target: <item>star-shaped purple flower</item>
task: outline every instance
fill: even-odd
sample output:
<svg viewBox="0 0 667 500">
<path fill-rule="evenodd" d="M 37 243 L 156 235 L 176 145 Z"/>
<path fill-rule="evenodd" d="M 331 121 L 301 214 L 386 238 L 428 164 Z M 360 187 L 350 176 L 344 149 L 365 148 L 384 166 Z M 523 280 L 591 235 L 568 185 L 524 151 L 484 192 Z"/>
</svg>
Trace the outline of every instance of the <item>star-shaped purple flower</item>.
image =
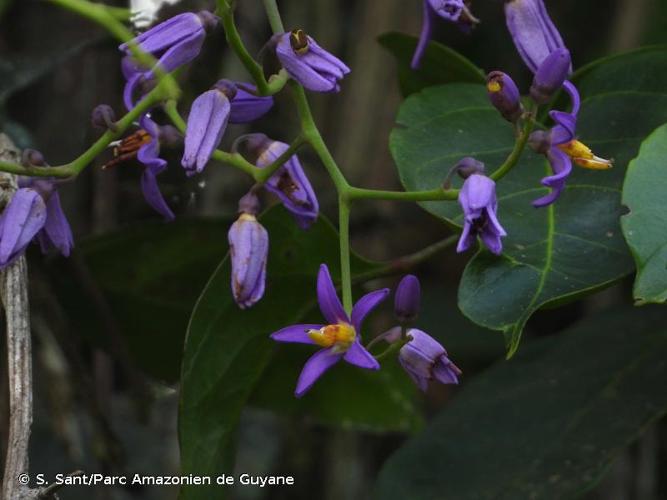
<svg viewBox="0 0 667 500">
<path fill-rule="evenodd" d="M 362 345 L 360 341 L 361 324 L 368 313 L 387 297 L 389 290 L 383 289 L 372 292 L 362 297 L 354 306 L 350 317 L 345 311 L 338 297 L 327 266 L 321 264 L 317 281 L 317 295 L 320 309 L 328 324 L 301 324 L 289 326 L 271 334 L 271 338 L 279 342 L 290 342 L 317 345 L 324 347 L 308 359 L 299 377 L 295 393 L 296 397 L 302 397 L 326 371 L 341 360 L 365 369 L 377 370 L 381 367 L 378 362 Z"/>
</svg>

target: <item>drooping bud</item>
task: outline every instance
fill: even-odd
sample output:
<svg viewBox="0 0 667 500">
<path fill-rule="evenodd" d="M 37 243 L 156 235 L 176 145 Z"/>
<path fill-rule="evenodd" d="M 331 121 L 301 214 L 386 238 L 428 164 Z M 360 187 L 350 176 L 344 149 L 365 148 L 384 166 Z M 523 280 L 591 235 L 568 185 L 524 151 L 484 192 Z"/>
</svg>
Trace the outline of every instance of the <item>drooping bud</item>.
<svg viewBox="0 0 667 500">
<path fill-rule="evenodd" d="M 474 243 L 478 236 L 491 252 L 497 255 L 502 254 L 502 243 L 501 238 L 508 235 L 497 218 L 497 211 L 498 205 L 494 181 L 483 175 L 474 174 L 466 179 L 459 193 L 458 201 L 462 208 L 464 215 L 464 227 L 457 246 L 457 252 L 461 253 L 467 250 Z"/>
<path fill-rule="evenodd" d="M 484 174 L 485 170 L 485 166 L 484 163 L 479 161 L 472 157 L 463 157 L 455 166 L 456 171 L 461 178 L 466 179 L 472 175 L 477 174 Z"/>
<path fill-rule="evenodd" d="M 262 298 L 265 290 L 266 267 L 267 263 L 269 246 L 268 233 L 264 227 L 259 223 L 254 215 L 247 213 L 242 213 L 237 220 L 231 227 L 228 234 L 228 239 L 230 247 L 230 256 L 232 269 L 231 274 L 231 286 L 234 299 L 240 308 L 244 309 L 252 306 Z"/>
<path fill-rule="evenodd" d="M 538 104 L 545 104 L 550 101 L 553 96 L 562 86 L 564 82 L 569 75 L 571 70 L 571 59 L 569 51 L 564 48 L 558 48 L 549 54 L 549 55 L 539 66 L 530 89 L 530 97 Z"/>
<path fill-rule="evenodd" d="M 21 163 L 25 166 L 46 166 L 46 161 L 42 153 L 34 149 L 24 149 L 21 156 Z"/>
<path fill-rule="evenodd" d="M 112 107 L 106 104 L 100 104 L 93 109 L 91 116 L 91 123 L 94 128 L 101 130 L 109 130 L 116 131 L 116 118 L 115 113 Z"/>
<path fill-rule="evenodd" d="M 257 215 L 261 207 L 259 200 L 256 194 L 252 191 L 250 191 L 239 200 L 238 207 L 238 213 L 241 214 Z"/>
<path fill-rule="evenodd" d="M 507 121 L 514 123 L 521 117 L 523 110 L 519 91 L 515 83 L 508 74 L 498 71 L 493 71 L 487 77 L 487 92 L 490 100 L 493 105 Z"/>
<path fill-rule="evenodd" d="M 463 373 L 448 357 L 447 351 L 442 345 L 426 333 L 417 329 L 409 329 L 406 335 L 412 339 L 399 350 L 399 362 L 422 391 L 427 391 L 429 381 L 434 380 L 443 384 L 458 384 L 458 377 Z"/>
<path fill-rule="evenodd" d="M 406 275 L 400 282 L 396 290 L 394 304 L 394 311 L 397 318 L 402 324 L 408 323 L 414 321 L 418 315 L 421 295 L 419 279 L 413 275 Z"/>
</svg>

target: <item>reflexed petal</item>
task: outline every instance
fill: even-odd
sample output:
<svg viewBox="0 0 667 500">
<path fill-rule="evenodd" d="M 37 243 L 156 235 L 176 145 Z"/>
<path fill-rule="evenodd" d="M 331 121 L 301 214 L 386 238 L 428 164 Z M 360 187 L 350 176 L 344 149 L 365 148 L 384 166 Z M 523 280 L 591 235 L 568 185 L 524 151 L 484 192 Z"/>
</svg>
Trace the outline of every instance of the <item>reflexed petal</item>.
<svg viewBox="0 0 667 500">
<path fill-rule="evenodd" d="M 272 108 L 274 101 L 272 96 L 256 96 L 242 89 L 241 85 L 244 85 L 251 88 L 256 88 L 252 85 L 248 84 L 238 84 L 236 96 L 231 100 L 231 110 L 229 120 L 232 123 L 239 124 L 251 122 L 256 120 L 267 113 Z"/>
<path fill-rule="evenodd" d="M 46 205 L 47 216 L 45 225 L 38 235 L 38 237 L 42 251 L 45 252 L 52 248 L 56 248 L 64 257 L 68 257 L 73 246 L 73 238 L 70 226 L 61 206 L 59 194 L 55 189 L 51 194 Z"/>
<path fill-rule="evenodd" d="M 271 334 L 270 337 L 274 340 L 279 342 L 311 344 L 316 344 L 307 333 L 310 330 L 319 330 L 325 325 L 307 324 L 299 324 L 295 325 L 289 326 Z"/>
<path fill-rule="evenodd" d="M 580 109 L 580 105 L 581 101 L 580 99 L 580 95 L 575 85 L 568 81 L 564 81 L 563 87 L 566 91 L 571 99 L 572 107 L 571 114 L 576 117 Z"/>
<path fill-rule="evenodd" d="M 363 368 L 373 370 L 379 370 L 380 366 L 378 362 L 361 344 L 357 339 L 347 350 L 344 355 L 344 360 L 353 365 Z"/>
<path fill-rule="evenodd" d="M 319 270 L 317 282 L 317 293 L 320 309 L 324 317 L 329 324 L 336 324 L 340 322 L 350 323 L 350 321 L 338 297 L 330 274 L 327 266 L 322 264 Z"/>
<path fill-rule="evenodd" d="M 138 87 L 143 77 L 143 73 L 136 73 L 126 82 L 124 87 L 123 94 L 123 101 L 125 106 L 128 111 L 133 109 L 136 103 L 134 97 Z"/>
<path fill-rule="evenodd" d="M 221 92 L 215 89 L 205 92 L 196 98 L 192 105 L 188 118 L 185 136 L 185 144 L 182 164 L 189 176 L 201 172 L 209 161 L 210 157 L 219 144 L 225 131 L 229 117 L 230 105 L 228 98 Z"/>
<path fill-rule="evenodd" d="M 333 353 L 331 349 L 322 349 L 309 358 L 300 374 L 295 392 L 296 397 L 301 397 L 304 393 L 308 391 L 317 380 L 321 376 L 330 368 L 335 364 L 342 359 L 343 355 L 339 353 Z"/>
<path fill-rule="evenodd" d="M 553 171 L 554 175 L 543 178 L 541 182 L 544 185 L 552 188 L 551 193 L 532 202 L 533 206 L 540 208 L 548 205 L 554 202 L 560 195 L 565 186 L 565 181 L 570 174 L 572 169 L 572 163 L 570 158 L 563 152 L 555 148 L 551 148 L 548 154 L 548 158 Z"/>
<path fill-rule="evenodd" d="M 46 206 L 43 199 L 34 189 L 23 188 L 17 190 L 0 217 L 0 266 L 4 267 L 11 262 L 24 251 L 30 242 L 43 227 L 46 222 L 47 214 Z"/>
<path fill-rule="evenodd" d="M 420 34 L 418 43 L 411 62 L 411 68 L 414 70 L 418 69 L 421 63 L 421 60 L 432 37 L 432 30 L 434 14 L 433 10 L 430 6 L 428 0 L 423 0 L 423 13 L 422 28 Z"/>
<path fill-rule="evenodd" d="M 141 187 L 144 198 L 151 207 L 165 218 L 165 220 L 170 221 L 174 219 L 175 215 L 167 204 L 159 188 L 156 177 L 155 171 L 151 168 L 147 166 L 142 174 L 141 179 Z"/>
<path fill-rule="evenodd" d="M 360 298 L 354 306 L 351 315 L 351 320 L 358 336 L 361 332 L 361 326 L 364 319 L 367 315 L 370 312 L 386 298 L 390 291 L 387 287 L 386 289 L 377 290 L 367 294 Z"/>
<path fill-rule="evenodd" d="M 531 71 L 536 72 L 542 62 L 552 51 L 565 46 L 560 34 L 547 13 L 543 0 L 507 0 L 505 4 L 506 23 L 518 51 L 524 61 Z"/>
</svg>

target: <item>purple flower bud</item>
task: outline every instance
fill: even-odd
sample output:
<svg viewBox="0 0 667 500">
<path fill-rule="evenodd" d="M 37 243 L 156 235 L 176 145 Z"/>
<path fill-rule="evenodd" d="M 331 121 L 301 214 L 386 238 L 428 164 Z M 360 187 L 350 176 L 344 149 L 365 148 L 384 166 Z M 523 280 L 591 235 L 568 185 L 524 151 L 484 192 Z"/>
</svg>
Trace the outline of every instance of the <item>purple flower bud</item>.
<svg viewBox="0 0 667 500">
<path fill-rule="evenodd" d="M 192 13 L 185 13 L 177 15 L 155 26 L 137 37 L 133 40 L 141 49 L 157 58 L 160 66 L 164 71 L 170 72 L 191 61 L 200 53 L 206 34 L 206 30 L 217 24 L 217 18 L 209 12 L 203 11 L 198 14 Z M 127 55 L 131 55 L 129 43 L 124 43 L 118 48 Z M 126 62 L 125 70 L 130 69 Z"/>
<path fill-rule="evenodd" d="M 402 323 L 407 323 L 415 320 L 419 311 L 420 299 L 421 294 L 419 281 L 417 277 L 413 275 L 406 275 L 400 282 L 395 293 L 394 310 L 397 319 Z"/>
<path fill-rule="evenodd" d="M 276 195 L 281 201 L 285 207 L 295 218 L 299 226 L 303 229 L 307 229 L 317 218 L 319 210 L 319 204 L 314 191 L 296 155 L 294 155 L 268 179 L 265 185 L 266 189 Z M 279 158 L 289 147 L 287 144 L 273 140 L 259 156 L 256 164 L 260 169 L 269 165 Z"/>
<path fill-rule="evenodd" d="M 231 286 L 234 299 L 240 308 L 244 309 L 252 306 L 260 300 L 264 294 L 269 242 L 267 230 L 259 223 L 254 215 L 242 213 L 238 219 L 230 228 L 228 236 L 232 269 L 231 276 Z"/>
<path fill-rule="evenodd" d="M 502 245 L 501 238 L 507 234 L 499 222 L 496 215 L 498 204 L 495 189 L 495 182 L 487 176 L 473 174 L 465 181 L 459 193 L 459 201 L 464 213 L 464 227 L 457 246 L 457 252 L 461 253 L 469 249 L 479 234 L 483 242 L 492 253 L 499 255 L 502 251 Z"/>
<path fill-rule="evenodd" d="M 257 96 L 247 90 L 256 91 L 256 86 L 243 83 L 237 83 L 237 93 L 231 101 L 231 110 L 229 120 L 232 123 L 237 124 L 248 123 L 256 120 L 267 113 L 273 106 L 274 102 L 272 96 Z M 245 86 L 248 90 L 243 89 Z"/>
<path fill-rule="evenodd" d="M 319 46 L 314 39 L 301 30 L 294 30 L 279 36 L 276 48 L 276 53 L 281 63 L 290 76 L 307 89 L 316 92 L 336 92 L 340 90 L 339 81 L 350 72 L 349 68 L 336 57 Z"/>
<path fill-rule="evenodd" d="M 523 110 L 519 91 L 515 83 L 508 74 L 498 71 L 493 71 L 487 77 L 487 92 L 490 100 L 493 105 L 507 121 L 514 123 L 521 117 Z"/>
<path fill-rule="evenodd" d="M 458 378 L 463 372 L 450 360 L 444 347 L 429 335 L 419 329 L 408 329 L 407 335 L 413 338 L 399 350 L 399 362 L 422 391 L 427 391 L 429 380 L 434 380 L 443 384 L 458 384 Z"/>
<path fill-rule="evenodd" d="M 485 166 L 484 163 L 479 161 L 474 158 L 470 157 L 464 157 L 456 164 L 454 168 L 461 178 L 466 179 L 472 175 L 477 174 L 484 174 L 485 170 Z"/>
<path fill-rule="evenodd" d="M 252 190 L 239 200 L 238 208 L 238 212 L 242 214 L 243 213 L 255 216 L 258 214 L 261 207 L 259 200 L 256 194 Z"/>
<path fill-rule="evenodd" d="M 159 131 L 158 135 L 160 144 L 165 146 L 169 148 L 175 148 L 181 146 L 183 143 L 183 137 L 179 130 L 174 127 L 170 125 L 162 125 L 158 127 Z"/>
<path fill-rule="evenodd" d="M 551 146 L 550 132 L 542 130 L 538 130 L 531 133 L 528 139 L 528 145 L 536 152 L 540 154 L 546 154 L 549 150 Z"/>
<path fill-rule="evenodd" d="M 235 95 L 236 89 L 232 82 L 227 82 L 220 81 L 213 90 L 205 92 L 196 98 L 192 105 L 186 127 L 184 154 L 181 163 L 189 176 L 202 172 L 213 152 L 219 144 L 225 131 L 228 122 L 230 111 L 230 97 Z"/>
<path fill-rule="evenodd" d="M 536 73 L 530 89 L 530 97 L 538 104 L 546 104 L 561 87 L 570 73 L 571 67 L 571 60 L 569 51 L 564 48 L 558 48 L 549 54 L 540 65 Z"/>
<path fill-rule="evenodd" d="M 565 47 L 561 36 L 548 14 L 545 7 L 543 0 L 506 0 L 505 7 L 506 22 L 517 50 L 527 66 L 535 73 L 546 58 L 556 49 Z"/>
<path fill-rule="evenodd" d="M 115 131 L 116 127 L 115 123 L 116 119 L 115 113 L 112 107 L 106 104 L 100 104 L 93 109 L 91 116 L 91 123 L 94 128 L 101 130 L 111 130 Z"/>
<path fill-rule="evenodd" d="M 46 166 L 46 161 L 42 153 L 34 149 L 24 149 L 21 156 L 21 163 L 25 166 Z"/>
</svg>

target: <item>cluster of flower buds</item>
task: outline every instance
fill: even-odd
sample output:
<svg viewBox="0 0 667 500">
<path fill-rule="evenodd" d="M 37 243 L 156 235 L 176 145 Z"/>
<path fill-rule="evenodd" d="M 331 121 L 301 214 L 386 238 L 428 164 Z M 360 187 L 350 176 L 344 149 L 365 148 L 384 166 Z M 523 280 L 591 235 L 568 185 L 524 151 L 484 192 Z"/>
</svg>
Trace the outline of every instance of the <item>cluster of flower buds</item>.
<svg viewBox="0 0 667 500">
<path fill-rule="evenodd" d="M 270 335 L 276 342 L 309 344 L 321 347 L 306 363 L 298 379 L 295 393 L 296 397 L 302 397 L 326 371 L 342 360 L 361 368 L 379 370 L 380 366 L 377 360 L 361 342 L 361 328 L 364 318 L 390 294 L 390 289 L 380 289 L 364 295 L 354 306 L 350 315 L 345 311 L 338 297 L 327 266 L 322 263 L 317 280 L 317 300 L 327 324 L 300 324 L 288 326 Z M 449 359 L 445 350 L 438 342 L 421 330 L 407 328 L 416 319 L 420 303 L 420 284 L 415 276 L 409 275 L 404 277 L 398 285 L 395 297 L 395 314 L 401 326 L 392 329 L 377 337 L 390 343 L 401 342 L 399 353 L 399 362 L 419 387 L 425 391 L 430 380 L 435 380 L 447 384 L 456 384 L 461 372 Z"/>
<path fill-rule="evenodd" d="M 53 249 L 58 250 L 63 256 L 69 256 L 73 243 L 72 232 L 61 206 L 57 180 L 50 178 L 29 177 L 31 178 L 19 178 L 19 188 L 13 195 L 0 217 L 0 270 L 13 262 L 24 253 L 30 242 L 35 238 L 40 245 L 42 252 L 46 253 Z M 47 166 L 41 153 L 33 150 L 24 150 L 21 161 L 27 166 Z"/>
</svg>

